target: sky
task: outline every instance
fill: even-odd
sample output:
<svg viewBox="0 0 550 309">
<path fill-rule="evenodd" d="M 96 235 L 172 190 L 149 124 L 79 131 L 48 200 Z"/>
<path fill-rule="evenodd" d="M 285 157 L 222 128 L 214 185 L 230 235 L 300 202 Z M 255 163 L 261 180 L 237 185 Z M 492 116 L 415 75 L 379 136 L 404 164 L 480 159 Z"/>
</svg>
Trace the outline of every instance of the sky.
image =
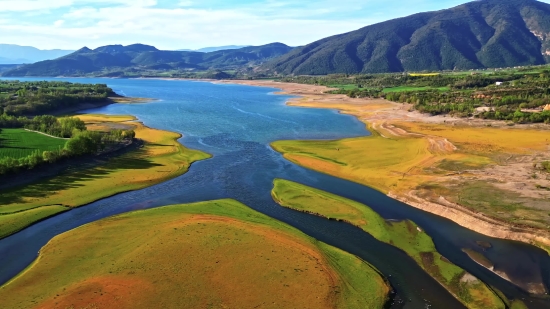
<svg viewBox="0 0 550 309">
<path fill-rule="evenodd" d="M 276 42 L 281 42 L 291 46 L 304 45 L 325 37 L 358 29 L 371 24 L 424 11 L 440 10 L 462 4 L 467 0 L 393 0 L 233 0 L 0 0 L 0 43 L 33 46 L 43 49 L 78 49 L 85 46 L 92 48 L 110 44 L 127 44 L 139 43 L 153 45 L 160 49 L 170 50 L 183 49 L 196 49 L 205 47 L 231 45 L 260 45 Z"/>
</svg>

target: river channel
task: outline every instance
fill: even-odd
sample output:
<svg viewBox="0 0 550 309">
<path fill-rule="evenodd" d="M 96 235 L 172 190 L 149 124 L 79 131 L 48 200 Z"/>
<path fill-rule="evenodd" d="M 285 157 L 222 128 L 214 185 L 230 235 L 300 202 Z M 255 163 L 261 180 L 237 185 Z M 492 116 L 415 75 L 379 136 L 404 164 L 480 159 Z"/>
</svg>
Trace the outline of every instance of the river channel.
<svg viewBox="0 0 550 309">
<path fill-rule="evenodd" d="M 390 308 L 442 308 L 451 309 L 464 307 L 402 251 L 380 242 L 361 230 L 345 223 L 336 222 L 286 209 L 273 202 L 270 192 L 274 178 L 288 179 L 355 200 L 368 205 L 387 219 L 411 219 L 424 229 L 433 239 L 440 253 L 484 282 L 500 290 L 510 299 L 523 299 L 529 308 L 550 308 L 550 300 L 533 296 L 474 262 L 463 252 L 462 248 L 476 248 L 478 241 L 488 242 L 493 246 L 485 252 L 497 269 L 518 282 L 543 281 L 546 286 L 550 287 L 550 258 L 547 253 L 530 245 L 487 237 L 464 228 L 446 219 L 410 207 L 368 187 L 303 168 L 291 163 L 270 148 L 269 142 L 282 139 L 331 139 L 369 135 L 364 125 L 353 117 L 339 114 L 335 111 L 292 107 L 284 105 L 290 97 L 273 94 L 277 89 L 236 85 L 223 85 L 201 82 L 167 80 L 85 79 L 54 79 L 85 83 L 106 83 L 118 93 L 132 97 L 156 98 L 154 102 L 142 104 L 115 104 L 85 112 L 92 113 L 134 115 L 147 126 L 181 133 L 185 136 L 179 141 L 188 147 L 203 150 L 214 155 L 212 159 L 195 163 L 186 174 L 172 180 L 141 190 L 117 195 L 62 214 L 39 223 L 0 241 L 0 284 L 5 283 L 24 269 L 35 259 L 40 248 L 57 235 L 90 222 L 114 215 L 140 209 L 223 198 L 233 198 L 265 214 L 295 227 L 315 238 L 356 255 L 376 266 L 389 280 L 396 292 L 395 303 Z M 44 79 L 23 78 L 19 80 L 40 80 Z M 369 155 L 369 149 L 365 149 L 365 155 Z"/>
</svg>

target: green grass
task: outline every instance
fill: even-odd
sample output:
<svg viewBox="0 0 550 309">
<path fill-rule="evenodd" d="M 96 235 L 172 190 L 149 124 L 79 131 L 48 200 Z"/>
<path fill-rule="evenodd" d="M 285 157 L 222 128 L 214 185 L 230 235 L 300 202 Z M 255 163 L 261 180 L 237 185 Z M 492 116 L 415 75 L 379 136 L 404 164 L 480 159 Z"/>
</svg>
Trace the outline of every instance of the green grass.
<svg viewBox="0 0 550 309">
<path fill-rule="evenodd" d="M 363 88 L 359 88 L 358 85 L 359 84 L 332 84 L 334 85 L 329 85 L 326 87 L 333 88 L 339 88 L 343 90 L 348 90 L 361 89 L 365 89 Z"/>
<path fill-rule="evenodd" d="M 62 206 L 45 206 L 20 212 L 10 214 L 0 215 L 0 239 L 8 236 L 22 230 L 27 227 L 37 222 L 66 211 L 70 209 Z"/>
<path fill-rule="evenodd" d="M 435 90 L 444 91 L 448 91 L 451 89 L 448 87 L 421 87 L 401 86 L 399 87 L 386 88 L 382 91 L 385 93 L 396 92 L 420 91 Z"/>
<path fill-rule="evenodd" d="M 46 151 L 53 151 L 64 147 L 66 140 L 49 137 L 38 133 L 26 131 L 22 129 L 3 129 L 0 133 L 0 158 L 5 157 L 11 157 L 16 159 L 28 156 L 37 151 L 41 152 Z"/>
<path fill-rule="evenodd" d="M 504 308 L 504 304 L 500 300 L 487 286 L 478 280 L 462 282 L 463 278 L 468 275 L 463 269 L 451 263 L 438 253 L 430 236 L 425 233 L 413 221 L 388 222 L 369 207 L 351 200 L 293 182 L 277 179 L 274 183 L 272 194 L 274 200 L 282 206 L 304 212 L 314 213 L 327 218 L 345 221 L 359 227 L 379 240 L 392 245 L 404 251 L 412 258 L 429 274 L 437 280 L 469 308 Z"/>
<path fill-rule="evenodd" d="M 73 306 L 80 308 L 91 303 L 85 301 L 90 294 L 97 307 L 113 308 L 116 302 L 107 303 L 109 299 L 124 299 L 125 308 L 150 308 L 162 303 L 164 308 L 180 308 L 184 304 L 191 308 L 252 308 L 266 301 L 266 307 L 289 308 L 308 307 L 304 302 L 310 299 L 326 304 L 324 308 L 361 309 L 366 308 L 381 309 L 386 304 L 389 287 L 376 269 L 355 256 L 320 242 L 290 226 L 253 210 L 237 201 L 227 199 L 222 200 L 164 207 L 128 213 L 104 219 L 81 227 L 58 236 L 41 249 L 40 256 L 28 269 L 0 288 L 0 297 L 5 308 L 49 307 L 50 302 L 61 308 Z M 227 292 L 238 291 L 241 285 L 253 288 L 242 292 L 244 297 L 236 297 Z M 126 286 L 116 283 L 123 282 Z"/>
</svg>

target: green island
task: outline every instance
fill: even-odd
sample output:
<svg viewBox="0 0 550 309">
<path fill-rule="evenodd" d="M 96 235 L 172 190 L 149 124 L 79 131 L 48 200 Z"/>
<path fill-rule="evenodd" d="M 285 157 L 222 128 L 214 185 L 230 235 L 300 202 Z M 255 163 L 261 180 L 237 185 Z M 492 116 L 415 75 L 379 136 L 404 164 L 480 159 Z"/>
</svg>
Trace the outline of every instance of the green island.
<svg viewBox="0 0 550 309">
<path fill-rule="evenodd" d="M 6 308 L 52 307 L 67 308 L 80 308 L 93 303 L 97 307 L 138 308 L 179 308 L 183 306 L 191 308 L 251 308 L 262 305 L 269 308 L 374 308 L 383 308 L 388 299 L 389 287 L 377 270 L 367 263 L 350 254 L 320 242 L 281 222 L 261 214 L 234 200 L 220 200 L 186 205 L 175 205 L 124 214 L 98 221 L 57 236 L 42 249 L 38 259 L 22 273 L 0 288 L 0 295 Z"/>
<path fill-rule="evenodd" d="M 448 290 L 468 308 L 505 308 L 503 301 L 495 294 L 494 290 L 459 267 L 453 264 L 437 252 L 431 237 L 424 232 L 412 221 L 392 222 L 386 221 L 370 208 L 362 204 L 319 190 L 293 182 L 277 179 L 274 183 L 272 194 L 274 200 L 282 206 L 296 210 L 322 216 L 331 219 L 335 219 L 347 222 L 359 227 L 379 240 L 392 245 L 404 251 L 412 258 L 429 274 Z"/>
</svg>

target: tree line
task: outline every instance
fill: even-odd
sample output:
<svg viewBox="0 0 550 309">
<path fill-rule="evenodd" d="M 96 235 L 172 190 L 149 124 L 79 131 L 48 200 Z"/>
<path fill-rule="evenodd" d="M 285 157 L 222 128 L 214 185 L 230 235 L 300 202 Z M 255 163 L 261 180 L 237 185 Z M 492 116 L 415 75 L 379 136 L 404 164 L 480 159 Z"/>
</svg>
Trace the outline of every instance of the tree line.
<svg viewBox="0 0 550 309">
<path fill-rule="evenodd" d="M 5 127 L 2 121 L 6 121 L 10 124 L 9 128 L 19 128 L 23 127 L 29 129 L 60 137 L 69 138 L 63 147 L 55 151 L 37 151 L 26 157 L 15 159 L 17 158 L 7 157 L 0 158 L 0 175 L 15 173 L 19 171 L 31 169 L 39 165 L 49 163 L 54 163 L 65 158 L 80 156 L 90 154 L 96 154 L 105 150 L 112 145 L 130 141 L 135 138 L 135 132 L 132 130 L 123 130 L 117 129 L 106 132 L 88 131 L 83 121 L 77 118 L 70 117 L 64 118 L 58 118 L 51 116 L 38 116 L 31 119 L 20 117 L 8 116 L 4 114 L 0 118 L 0 127 Z"/>
<path fill-rule="evenodd" d="M 0 114 L 6 114 L 15 116 L 44 114 L 50 112 L 84 103 L 104 102 L 111 96 L 116 95 L 111 88 L 104 84 L 83 84 L 64 82 L 50 82 L 46 81 L 34 82 L 4 81 L 0 81 Z"/>
</svg>

